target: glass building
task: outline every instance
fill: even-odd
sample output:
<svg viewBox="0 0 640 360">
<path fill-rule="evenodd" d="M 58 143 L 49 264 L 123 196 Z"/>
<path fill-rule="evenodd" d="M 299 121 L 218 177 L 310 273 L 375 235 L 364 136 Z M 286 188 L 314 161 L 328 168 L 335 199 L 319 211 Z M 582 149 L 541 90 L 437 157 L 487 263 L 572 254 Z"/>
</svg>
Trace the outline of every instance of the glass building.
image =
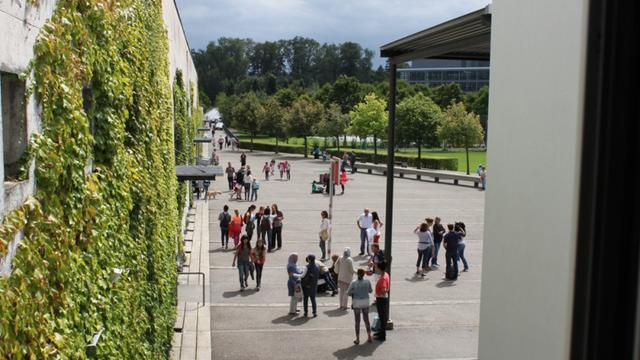
<svg viewBox="0 0 640 360">
<path fill-rule="evenodd" d="M 489 61 L 465 60 L 424 59 L 412 60 L 410 68 L 398 68 L 398 78 L 411 84 L 416 84 L 420 83 L 431 87 L 451 83 L 458 83 L 464 92 L 474 92 L 479 90 L 482 86 L 489 85 Z"/>
</svg>

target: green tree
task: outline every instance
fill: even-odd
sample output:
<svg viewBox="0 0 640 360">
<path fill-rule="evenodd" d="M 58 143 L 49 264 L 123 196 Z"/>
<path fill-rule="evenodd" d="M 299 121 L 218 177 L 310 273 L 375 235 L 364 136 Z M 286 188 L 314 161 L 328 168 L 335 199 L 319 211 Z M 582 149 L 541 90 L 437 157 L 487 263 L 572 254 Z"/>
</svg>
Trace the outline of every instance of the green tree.
<svg viewBox="0 0 640 360">
<path fill-rule="evenodd" d="M 489 90 L 488 86 L 483 86 L 475 93 L 468 94 L 466 102 L 467 108 L 468 111 L 476 113 L 480 116 L 480 121 L 485 133 L 485 138 L 487 135 L 488 115 Z"/>
<path fill-rule="evenodd" d="M 469 147 L 482 141 L 484 133 L 481 125 L 479 116 L 471 112 L 467 112 L 463 103 L 459 102 L 449 107 L 444 114 L 442 123 L 438 130 L 438 135 L 444 142 L 454 146 L 463 146 L 466 152 L 467 174 L 470 174 L 469 163 Z"/>
<path fill-rule="evenodd" d="M 464 94 L 460 87 L 457 83 L 450 83 L 448 84 L 441 85 L 432 89 L 432 95 L 431 97 L 435 103 L 439 105 L 442 110 L 444 110 L 454 103 L 461 102 L 464 98 Z"/>
<path fill-rule="evenodd" d="M 400 142 L 415 143 L 418 148 L 418 168 L 420 168 L 421 160 L 421 149 L 423 145 L 431 146 L 437 144 L 438 139 L 437 132 L 442 120 L 442 112 L 438 105 L 433 102 L 430 98 L 425 96 L 421 93 L 405 99 L 397 106 L 397 135 Z"/>
<path fill-rule="evenodd" d="M 372 136 L 374 140 L 374 162 L 376 161 L 377 155 L 377 139 L 385 137 L 388 121 L 386 106 L 386 102 L 378 97 L 373 93 L 364 97 L 364 101 L 356 105 L 354 110 L 349 113 L 350 122 L 349 133 L 361 137 L 365 137 Z"/>
<path fill-rule="evenodd" d="M 255 93 L 250 92 L 242 95 L 237 103 L 233 106 L 232 115 L 233 118 L 232 123 L 235 128 L 247 132 L 250 136 L 251 145 L 249 150 L 253 152 L 253 138 L 257 135 L 258 125 L 258 120 L 262 111 L 260 100 Z"/>
<path fill-rule="evenodd" d="M 260 133 L 271 136 L 275 138 L 276 145 L 275 153 L 278 154 L 278 143 L 279 139 L 284 139 L 287 137 L 286 130 L 286 109 L 281 106 L 277 99 L 273 97 L 268 97 L 260 108 L 258 126 Z"/>
<path fill-rule="evenodd" d="M 325 137 L 325 149 L 326 147 L 326 137 L 332 137 L 336 138 L 337 150 L 340 151 L 340 146 L 339 137 L 345 133 L 349 125 L 349 119 L 348 115 L 342 114 L 340 107 L 336 104 L 332 104 L 327 108 L 325 108 L 325 115 L 321 121 L 315 124 L 314 132 L 319 136 Z"/>
<path fill-rule="evenodd" d="M 287 133 L 292 136 L 299 136 L 304 138 L 305 158 L 308 157 L 308 136 L 313 135 L 314 123 L 322 122 L 325 112 L 323 105 L 317 101 L 311 99 L 306 96 L 302 96 L 293 103 L 287 117 Z"/>
</svg>

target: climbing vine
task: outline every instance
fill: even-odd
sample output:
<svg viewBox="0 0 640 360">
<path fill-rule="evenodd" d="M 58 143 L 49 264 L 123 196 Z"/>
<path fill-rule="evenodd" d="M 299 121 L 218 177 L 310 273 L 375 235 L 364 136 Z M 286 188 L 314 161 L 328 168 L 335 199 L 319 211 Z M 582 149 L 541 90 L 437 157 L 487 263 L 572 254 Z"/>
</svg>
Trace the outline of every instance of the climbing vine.
<svg viewBox="0 0 640 360">
<path fill-rule="evenodd" d="M 187 96 L 181 94 L 180 106 L 176 103 L 176 86 L 173 95 L 169 81 L 167 36 L 163 24 L 161 0 L 58 0 L 54 14 L 43 28 L 34 47 L 34 58 L 30 69 L 32 88 L 41 107 L 42 133 L 32 139 L 29 152 L 35 163 L 36 195 L 4 218 L 0 228 L 0 256 L 6 256 L 8 244 L 17 237 L 22 238 L 12 261 L 13 270 L 9 277 L 0 277 L 0 359 L 86 358 L 86 346 L 97 331 L 104 329 L 95 351 L 98 357 L 115 359 L 166 359 L 170 347 L 174 320 L 177 251 L 180 207 L 174 195 L 180 191 L 175 177 L 175 162 L 191 161 L 179 153 L 194 154 L 188 129 L 180 133 L 180 151 L 174 149 L 172 94 L 175 103 L 188 111 Z M 178 144 L 178 121 L 176 121 L 176 144 Z M 123 271 L 116 281 L 115 273 Z"/>
</svg>

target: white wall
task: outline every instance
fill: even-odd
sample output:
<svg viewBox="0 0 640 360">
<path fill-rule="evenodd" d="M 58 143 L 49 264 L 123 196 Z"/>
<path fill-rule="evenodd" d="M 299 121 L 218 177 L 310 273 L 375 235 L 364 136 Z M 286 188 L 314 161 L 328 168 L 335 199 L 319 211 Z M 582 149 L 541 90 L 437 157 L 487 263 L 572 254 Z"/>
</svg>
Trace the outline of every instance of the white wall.
<svg viewBox="0 0 640 360">
<path fill-rule="evenodd" d="M 569 355 L 578 203 L 579 168 L 581 147 L 586 42 L 587 0 L 494 0 L 492 7 L 491 77 L 489 110 L 490 130 L 488 149 L 488 188 L 486 199 L 482 289 L 480 320 L 479 358 L 484 360 L 567 359 Z"/>
</svg>

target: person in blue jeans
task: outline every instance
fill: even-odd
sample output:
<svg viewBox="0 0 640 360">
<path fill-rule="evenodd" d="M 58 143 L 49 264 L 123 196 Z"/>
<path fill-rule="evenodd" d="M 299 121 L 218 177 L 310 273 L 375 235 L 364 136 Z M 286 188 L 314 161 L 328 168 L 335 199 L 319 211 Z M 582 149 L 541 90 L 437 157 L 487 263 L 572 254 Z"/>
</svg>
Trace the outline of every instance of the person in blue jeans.
<svg viewBox="0 0 640 360">
<path fill-rule="evenodd" d="M 456 280 L 458 276 L 459 269 L 458 268 L 458 245 L 460 238 L 459 232 L 454 231 L 454 224 L 448 224 L 447 227 L 449 231 L 444 237 L 443 244 L 446 250 L 446 271 L 445 280 Z"/>
<path fill-rule="evenodd" d="M 357 221 L 357 225 L 360 230 L 360 238 L 361 242 L 360 251 L 359 255 L 364 255 L 365 251 L 370 255 L 369 246 L 369 242 L 367 230 L 373 226 L 373 217 L 370 213 L 368 208 L 365 208 L 363 214 L 361 214 Z"/>
<path fill-rule="evenodd" d="M 231 220 L 231 216 L 228 212 L 229 208 L 227 205 L 224 205 L 223 210 L 219 215 L 218 219 L 220 223 L 221 239 L 222 247 L 228 248 L 229 236 L 229 225 Z"/>
<path fill-rule="evenodd" d="M 303 270 L 303 273 L 301 277 L 301 281 L 303 296 L 303 302 L 304 316 L 308 317 L 308 303 L 310 298 L 312 307 L 313 317 L 317 317 L 317 308 L 316 299 L 319 273 L 319 269 L 315 261 L 315 255 L 311 254 L 306 257 L 307 265 Z"/>
<path fill-rule="evenodd" d="M 435 217 L 435 222 L 433 226 L 434 247 L 433 256 L 431 260 L 431 266 L 439 266 L 438 261 L 438 254 L 445 232 L 446 232 L 444 227 L 441 223 L 441 219 L 439 217 Z"/>
<path fill-rule="evenodd" d="M 239 279 L 241 287 L 240 291 L 244 291 L 245 288 L 248 287 L 248 278 L 250 270 L 250 264 L 251 260 L 250 256 L 251 252 L 251 247 L 250 242 L 247 236 L 243 235 L 237 248 L 235 252 L 232 264 L 234 268 L 236 265 L 236 259 L 237 261 L 237 266 L 239 275 Z"/>
</svg>

